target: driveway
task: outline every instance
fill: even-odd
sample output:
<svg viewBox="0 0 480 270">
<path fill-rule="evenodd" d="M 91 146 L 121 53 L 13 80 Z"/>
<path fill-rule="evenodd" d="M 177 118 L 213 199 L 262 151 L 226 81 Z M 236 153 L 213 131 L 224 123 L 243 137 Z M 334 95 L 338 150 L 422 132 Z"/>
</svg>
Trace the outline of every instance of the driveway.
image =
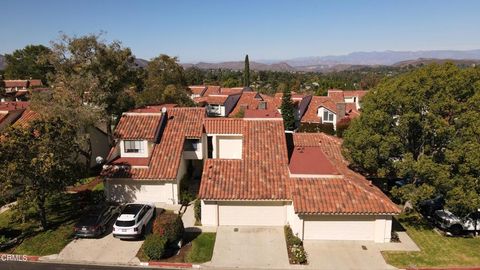
<svg viewBox="0 0 480 270">
<path fill-rule="evenodd" d="M 314 269 L 338 269 L 342 270 L 355 269 L 383 269 L 396 269 L 396 268 L 387 264 L 381 255 L 379 246 L 373 243 L 360 241 L 316 241 L 306 240 L 304 243 L 304 247 L 308 255 L 309 264 L 307 268 Z"/>
<path fill-rule="evenodd" d="M 238 226 L 222 226 L 218 227 L 215 245 L 212 260 L 208 265 L 216 267 L 243 268 L 289 268 L 289 263 L 285 240 L 283 227 L 260 227 Z"/>
<path fill-rule="evenodd" d="M 141 246 L 144 241 L 127 241 L 114 238 L 111 233 L 99 239 L 76 239 L 71 242 L 62 250 L 56 260 L 66 261 L 85 262 L 91 262 L 115 264 L 123 264 L 137 262 L 136 255 Z"/>
</svg>

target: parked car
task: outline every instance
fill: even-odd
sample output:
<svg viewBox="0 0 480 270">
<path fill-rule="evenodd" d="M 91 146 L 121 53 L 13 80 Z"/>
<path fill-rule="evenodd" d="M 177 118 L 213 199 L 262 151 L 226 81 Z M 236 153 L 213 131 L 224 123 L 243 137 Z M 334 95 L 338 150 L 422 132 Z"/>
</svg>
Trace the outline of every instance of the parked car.
<svg viewBox="0 0 480 270">
<path fill-rule="evenodd" d="M 437 195 L 435 198 L 422 201 L 419 202 L 418 206 L 421 213 L 428 218 L 433 217 L 435 211 L 443 209 L 445 202 L 443 195 Z"/>
<path fill-rule="evenodd" d="M 120 207 L 115 205 L 108 205 L 96 207 L 91 210 L 74 225 L 75 237 L 97 237 L 102 235 L 106 232 L 107 228 L 112 220 L 120 213 Z"/>
<path fill-rule="evenodd" d="M 155 210 L 155 206 L 152 204 L 148 204 L 132 203 L 126 205 L 123 209 L 120 215 L 117 219 L 113 227 L 113 236 L 117 238 L 124 239 L 132 239 L 141 237 L 145 232 L 147 225 L 152 218 L 154 214 Z"/>
<path fill-rule="evenodd" d="M 453 235 L 458 235 L 465 231 L 474 231 L 476 226 L 477 231 L 480 231 L 480 212 L 475 212 L 470 214 L 463 218 L 457 216 L 451 212 L 447 210 L 436 210 L 434 216 L 435 220 L 440 227 L 445 230 L 450 231 Z"/>
</svg>

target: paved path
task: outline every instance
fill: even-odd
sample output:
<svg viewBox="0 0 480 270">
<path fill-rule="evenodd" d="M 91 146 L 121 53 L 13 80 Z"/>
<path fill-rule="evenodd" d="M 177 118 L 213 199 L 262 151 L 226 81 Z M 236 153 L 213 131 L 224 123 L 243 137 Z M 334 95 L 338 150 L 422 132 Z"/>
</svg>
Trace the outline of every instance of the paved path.
<svg viewBox="0 0 480 270">
<path fill-rule="evenodd" d="M 233 268 L 263 268 L 274 269 L 289 268 L 289 263 L 285 240 L 283 227 L 251 227 L 243 226 L 237 227 L 229 226 L 220 226 L 217 231 L 216 241 L 213 254 L 212 261 L 205 266 L 217 267 L 220 268 L 224 267 Z M 234 231 L 236 227 L 239 231 Z"/>
</svg>

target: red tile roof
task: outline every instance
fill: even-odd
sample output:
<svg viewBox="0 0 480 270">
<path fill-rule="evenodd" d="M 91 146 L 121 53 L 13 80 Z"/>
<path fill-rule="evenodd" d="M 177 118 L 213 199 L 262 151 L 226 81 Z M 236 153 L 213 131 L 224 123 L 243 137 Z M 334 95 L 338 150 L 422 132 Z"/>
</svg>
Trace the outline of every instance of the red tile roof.
<svg viewBox="0 0 480 270">
<path fill-rule="evenodd" d="M 200 138 L 203 130 L 203 123 L 206 113 L 204 108 L 171 108 L 167 110 L 166 125 L 159 143 L 154 145 L 151 155 L 150 161 L 147 168 L 128 168 L 130 167 L 121 168 L 113 166 L 107 166 L 102 173 L 102 175 L 111 178 L 131 178 L 137 180 L 156 180 L 171 181 L 176 179 L 183 152 L 183 145 L 186 138 Z"/>
<path fill-rule="evenodd" d="M 188 87 L 192 93 L 193 94 L 199 95 L 202 96 L 202 95 L 207 88 L 207 86 L 203 86 L 203 85 L 201 86 L 190 86 Z"/>
<path fill-rule="evenodd" d="M 344 92 L 343 90 L 333 89 L 329 89 L 327 93 L 327 96 L 331 98 L 334 102 L 335 103 L 345 102 L 344 101 Z"/>
<path fill-rule="evenodd" d="M 155 140 L 159 130 L 161 122 L 162 117 L 162 113 L 152 113 L 148 114 L 138 113 L 124 113 L 121 118 L 115 130 L 114 134 L 116 138 L 121 139 L 142 139 L 151 141 Z"/>
<path fill-rule="evenodd" d="M 111 165 L 116 165 L 135 166 L 148 166 L 149 164 L 150 158 L 142 158 L 134 157 L 136 158 L 128 157 L 117 157 L 108 163 Z"/>
<path fill-rule="evenodd" d="M 348 168 L 348 163 L 343 157 L 341 153 L 341 139 L 321 133 L 294 133 L 294 142 L 295 146 L 314 147 L 320 148 L 326 156 L 343 176 L 343 178 L 292 178 L 293 194 L 292 192 L 295 212 L 301 214 L 398 214 L 400 210 L 386 195 L 363 176 L 353 171 Z"/>
<path fill-rule="evenodd" d="M 30 104 L 29 102 L 21 101 L 14 101 L 12 102 L 0 102 L 0 111 L 7 111 L 21 109 L 26 109 Z"/>
<path fill-rule="evenodd" d="M 32 87 L 43 86 L 43 84 L 41 80 L 37 79 L 31 79 L 33 80 L 29 80 L 29 87 Z"/>
<path fill-rule="evenodd" d="M 40 118 L 40 114 L 29 109 L 28 109 L 24 111 L 21 116 L 13 125 L 14 126 L 19 126 L 24 127 L 26 126 L 32 121 Z"/>
<path fill-rule="evenodd" d="M 206 134 L 242 134 L 244 130 L 244 123 L 243 119 L 239 118 L 207 118 L 204 122 Z"/>
<path fill-rule="evenodd" d="M 4 84 L 6 88 L 19 87 L 28 87 L 29 82 L 27 81 L 29 80 L 4 80 Z"/>
<path fill-rule="evenodd" d="M 341 175 L 331 162 L 325 155 L 320 147 L 312 147 L 296 146 L 293 151 L 290 161 L 289 168 L 291 174 L 308 175 Z"/>
<path fill-rule="evenodd" d="M 321 121 L 321 116 L 318 116 L 318 108 L 323 107 L 335 113 L 337 113 L 336 103 L 329 97 L 323 96 L 313 96 L 309 105 L 306 111 L 301 120 L 301 122 L 314 123 L 320 123 Z"/>
<path fill-rule="evenodd" d="M 199 194 L 199 198 L 213 200 L 287 200 L 290 196 L 288 182 L 288 161 L 285 138 L 282 121 L 263 121 L 245 120 L 239 119 L 242 123 L 243 133 L 243 141 L 242 160 L 236 160 L 209 159 L 205 162 Z M 218 119 L 221 120 L 230 120 L 228 119 Z"/>
<path fill-rule="evenodd" d="M 162 104 L 160 105 L 150 105 L 134 109 L 133 109 L 128 112 L 145 113 L 160 113 L 164 107 L 168 109 L 168 108 L 172 108 L 177 106 L 177 104 Z"/>
<path fill-rule="evenodd" d="M 257 109 L 259 104 L 259 103 L 263 101 L 262 97 L 256 92 L 243 92 L 240 97 L 240 98 L 232 111 L 229 115 L 234 116 L 238 114 L 242 109 L 243 108 L 244 110 L 251 109 Z"/>
<path fill-rule="evenodd" d="M 275 109 L 265 109 L 267 110 L 260 109 L 256 109 L 250 110 L 252 109 L 247 109 L 244 114 L 244 118 L 249 119 L 264 119 L 269 118 L 282 119 L 282 115 Z"/>
<path fill-rule="evenodd" d="M 220 86 L 207 86 L 207 88 L 203 95 L 204 96 L 208 96 L 214 94 L 220 94 Z"/>
</svg>

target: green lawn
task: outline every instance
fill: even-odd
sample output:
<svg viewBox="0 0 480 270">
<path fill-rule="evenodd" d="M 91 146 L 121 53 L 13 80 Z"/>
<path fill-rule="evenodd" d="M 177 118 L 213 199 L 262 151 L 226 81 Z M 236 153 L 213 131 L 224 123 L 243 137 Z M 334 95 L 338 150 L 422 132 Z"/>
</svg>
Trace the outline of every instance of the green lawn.
<svg viewBox="0 0 480 270">
<path fill-rule="evenodd" d="M 71 241 L 73 232 L 73 225 L 82 214 L 83 212 L 87 210 L 89 205 L 95 204 L 101 197 L 102 191 L 98 191 L 87 196 L 79 194 L 68 194 L 60 193 L 48 200 L 46 205 L 49 228 L 47 231 L 41 231 L 37 217 L 36 219 L 37 211 L 34 209 L 29 210 L 24 223 L 18 216 L 19 214 L 11 210 L 6 211 L 0 215 L 0 231 L 7 233 L 15 231 L 20 231 L 25 238 L 21 244 L 6 252 L 27 255 L 36 255 L 40 256 L 58 253 Z"/>
<path fill-rule="evenodd" d="M 443 236 L 434 231 L 422 218 L 417 215 L 411 215 L 407 216 L 400 216 L 399 220 L 403 226 L 407 231 L 408 235 L 414 240 L 421 250 L 420 252 L 396 252 L 390 251 L 386 252 L 382 252 L 385 259 L 388 263 L 394 266 L 403 268 L 408 267 L 435 267 L 458 266 L 480 266 L 480 238 L 472 238 L 450 237 Z"/>
<path fill-rule="evenodd" d="M 213 253 L 216 235 L 215 233 L 201 233 L 198 237 L 194 239 L 192 243 L 192 247 L 190 251 L 186 257 L 186 262 L 195 263 L 201 263 L 206 262 L 211 260 Z"/>
</svg>

